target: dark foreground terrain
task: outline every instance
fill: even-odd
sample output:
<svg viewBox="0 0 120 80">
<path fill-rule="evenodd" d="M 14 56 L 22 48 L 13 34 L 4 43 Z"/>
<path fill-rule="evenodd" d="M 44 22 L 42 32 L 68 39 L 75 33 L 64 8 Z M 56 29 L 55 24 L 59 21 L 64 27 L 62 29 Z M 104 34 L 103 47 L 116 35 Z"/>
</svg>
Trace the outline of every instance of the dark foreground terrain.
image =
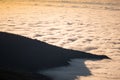
<svg viewBox="0 0 120 80">
<path fill-rule="evenodd" d="M 34 79 L 35 80 L 39 79 L 42 80 L 49 80 L 51 79 L 46 79 L 47 77 L 44 79 L 45 76 L 35 73 L 36 72 L 40 70 L 43 70 L 56 67 L 68 65 L 70 60 L 76 58 L 86 59 L 95 60 L 108 59 L 110 58 L 104 55 L 96 55 L 79 51 L 72 50 L 68 49 L 66 49 L 52 45 L 51 45 L 47 43 L 32 39 L 18 35 L 4 32 L 0 32 L 0 69 L 1 67 L 0 73 L 0 77 L 8 79 L 12 77 L 13 78 L 15 78 L 11 80 L 18 79 L 25 78 L 22 80 L 32 80 L 33 78 L 33 77 L 38 79 Z M 11 72 L 12 71 L 14 72 Z"/>
<path fill-rule="evenodd" d="M 48 77 L 41 74 L 33 73 L 26 73 L 20 72 L 16 72 L 5 70 L 0 69 L 0 80 L 52 80 L 52 79 Z"/>
</svg>

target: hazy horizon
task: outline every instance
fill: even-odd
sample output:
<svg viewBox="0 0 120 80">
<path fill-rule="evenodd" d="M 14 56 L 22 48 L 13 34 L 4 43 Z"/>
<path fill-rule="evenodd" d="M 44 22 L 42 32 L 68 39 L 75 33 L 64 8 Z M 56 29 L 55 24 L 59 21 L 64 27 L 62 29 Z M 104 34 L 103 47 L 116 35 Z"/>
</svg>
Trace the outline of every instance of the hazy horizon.
<svg viewBox="0 0 120 80">
<path fill-rule="evenodd" d="M 120 2 L 120 0 L 0 0 L 1 1 L 21 1 L 19 2 L 24 1 L 44 1 L 42 2 L 47 1 L 55 1 L 60 2 L 58 1 L 63 2 L 90 2 L 103 3 L 110 3 L 108 2 L 112 3 L 110 2 L 115 3 L 116 3 Z"/>
</svg>

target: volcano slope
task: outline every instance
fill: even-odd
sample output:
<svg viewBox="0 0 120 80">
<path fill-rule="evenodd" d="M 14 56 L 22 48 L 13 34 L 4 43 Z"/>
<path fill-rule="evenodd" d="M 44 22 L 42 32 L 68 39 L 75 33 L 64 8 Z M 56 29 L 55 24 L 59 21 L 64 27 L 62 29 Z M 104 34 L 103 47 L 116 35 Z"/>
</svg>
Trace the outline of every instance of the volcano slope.
<svg viewBox="0 0 120 80">
<path fill-rule="evenodd" d="M 32 39 L 22 36 L 15 34 L 4 32 L 0 32 L 0 68 L 2 69 L 15 71 L 24 72 L 35 72 L 39 70 L 43 70 L 51 68 L 59 67 L 60 66 L 64 66 L 69 64 L 68 62 L 72 59 L 78 58 L 82 59 L 95 60 L 109 59 L 110 58 L 105 55 L 97 55 L 80 51 L 73 50 L 69 49 L 66 49 L 52 45 L 49 44 L 38 40 Z"/>
</svg>

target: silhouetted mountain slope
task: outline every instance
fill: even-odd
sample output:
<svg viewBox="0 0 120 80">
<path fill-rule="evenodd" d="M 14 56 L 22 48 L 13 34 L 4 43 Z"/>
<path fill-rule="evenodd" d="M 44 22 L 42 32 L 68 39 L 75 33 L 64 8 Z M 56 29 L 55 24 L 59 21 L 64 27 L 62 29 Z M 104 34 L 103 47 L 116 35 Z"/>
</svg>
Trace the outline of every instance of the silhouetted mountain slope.
<svg viewBox="0 0 120 80">
<path fill-rule="evenodd" d="M 33 73 L 29 73 L 17 72 L 5 70 L 0 69 L 0 80 L 53 80 L 49 77 L 45 76 L 41 74 Z"/>
<path fill-rule="evenodd" d="M 43 70 L 45 69 L 52 68 L 60 66 L 67 65 L 69 60 L 75 58 L 79 58 L 94 59 L 98 60 L 103 59 L 108 59 L 110 58 L 104 55 L 96 55 L 79 51 L 72 50 L 68 49 L 66 49 L 52 45 L 51 45 L 47 43 L 32 39 L 18 35 L 4 32 L 0 32 L 0 66 L 1 68 L 16 71 L 33 72 L 35 72 L 39 70 Z"/>
</svg>

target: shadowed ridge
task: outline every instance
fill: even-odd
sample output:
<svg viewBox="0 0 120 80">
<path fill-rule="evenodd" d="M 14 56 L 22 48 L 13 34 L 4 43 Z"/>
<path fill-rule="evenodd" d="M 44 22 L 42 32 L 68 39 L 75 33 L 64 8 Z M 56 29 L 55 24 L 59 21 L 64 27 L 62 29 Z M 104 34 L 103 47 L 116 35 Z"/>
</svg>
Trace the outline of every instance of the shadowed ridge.
<svg viewBox="0 0 120 80">
<path fill-rule="evenodd" d="M 98 55 L 85 52 L 80 51 L 72 50 L 73 51 L 72 55 L 70 52 L 71 56 L 69 57 L 73 58 L 77 58 L 86 59 L 94 60 L 92 59 L 96 60 L 107 59 L 112 59 L 105 55 Z"/>
<path fill-rule="evenodd" d="M 21 72 L 16 72 L 2 69 L 0 69 L 0 80 L 53 80 L 51 78 L 41 74 L 35 73 L 27 73 L 23 72 L 25 73 Z"/>
<path fill-rule="evenodd" d="M 60 66 L 68 65 L 68 61 L 71 59 L 76 58 L 83 58 L 91 60 L 95 59 L 97 60 L 104 59 L 108 59 L 110 58 L 104 55 L 96 55 L 79 51 L 74 50 L 66 49 L 59 47 L 51 45 L 47 43 L 32 39 L 18 35 L 4 32 L 0 32 L 0 67 L 5 69 L 19 71 L 36 72 L 36 71 L 45 69 L 52 68 Z"/>
</svg>

